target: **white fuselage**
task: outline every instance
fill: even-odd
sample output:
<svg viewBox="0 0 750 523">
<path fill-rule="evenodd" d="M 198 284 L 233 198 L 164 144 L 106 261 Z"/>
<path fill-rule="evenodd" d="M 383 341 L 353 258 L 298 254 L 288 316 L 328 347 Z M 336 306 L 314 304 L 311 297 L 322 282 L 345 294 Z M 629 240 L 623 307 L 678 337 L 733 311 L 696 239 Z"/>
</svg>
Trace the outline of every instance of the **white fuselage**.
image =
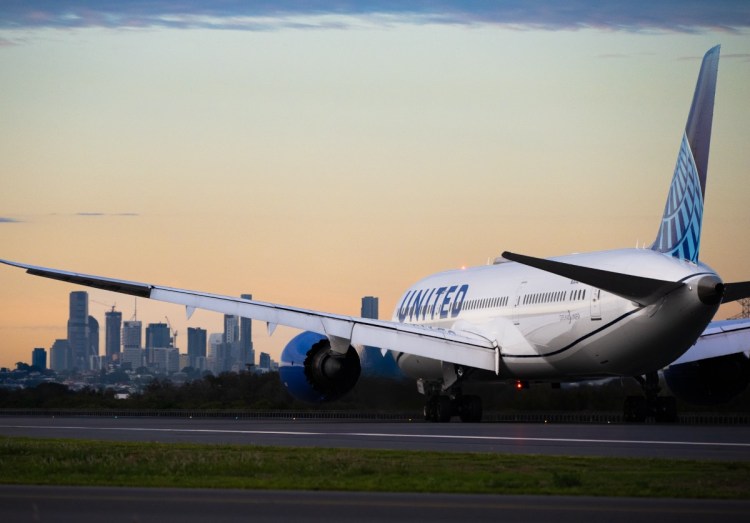
<svg viewBox="0 0 750 523">
<path fill-rule="evenodd" d="M 573 280 L 513 262 L 507 262 L 435 274 L 418 282 L 406 291 L 399 301 L 393 317 L 394 321 L 472 332 L 497 342 L 501 354 L 500 378 L 560 381 L 606 376 L 633 376 L 655 371 L 671 363 L 691 346 L 714 316 L 719 305 L 705 305 L 698 297 L 697 282 L 706 275 L 716 276 L 715 271 L 703 264 L 696 264 L 646 249 L 625 249 L 559 257 L 552 260 L 586 267 L 687 284 L 652 304 L 645 306 Z M 442 379 L 443 373 L 442 362 L 402 353 L 396 356 L 403 373 L 415 378 Z"/>
</svg>

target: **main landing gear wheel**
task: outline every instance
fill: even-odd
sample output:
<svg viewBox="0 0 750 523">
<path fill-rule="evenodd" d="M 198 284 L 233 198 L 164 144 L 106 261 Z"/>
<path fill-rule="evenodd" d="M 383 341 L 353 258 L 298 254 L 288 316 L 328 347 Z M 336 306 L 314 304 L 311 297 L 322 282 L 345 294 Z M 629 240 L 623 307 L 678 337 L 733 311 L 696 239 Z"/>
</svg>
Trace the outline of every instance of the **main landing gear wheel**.
<svg viewBox="0 0 750 523">
<path fill-rule="evenodd" d="M 628 396 L 625 401 L 623 415 L 625 422 L 644 422 L 647 418 L 652 417 L 658 422 L 675 422 L 678 420 L 676 399 L 671 396 L 657 396 L 660 391 L 658 373 L 650 373 L 643 377 L 637 376 L 635 380 L 638 380 L 644 390 L 645 396 Z"/>
<path fill-rule="evenodd" d="M 424 420 L 431 422 L 449 422 L 453 416 L 459 416 L 462 422 L 480 422 L 482 417 L 482 403 L 480 397 L 471 395 L 461 396 L 454 398 L 444 395 L 430 397 L 424 407 Z"/>
<path fill-rule="evenodd" d="M 464 396 L 460 399 L 459 408 L 459 416 L 462 422 L 477 423 L 481 421 L 482 417 L 482 405 L 481 398 L 478 396 L 468 395 L 470 396 Z"/>
<path fill-rule="evenodd" d="M 452 415 L 452 404 L 451 399 L 447 396 L 434 396 L 429 398 L 424 408 L 424 417 L 426 421 L 435 422 L 449 422 Z"/>
</svg>

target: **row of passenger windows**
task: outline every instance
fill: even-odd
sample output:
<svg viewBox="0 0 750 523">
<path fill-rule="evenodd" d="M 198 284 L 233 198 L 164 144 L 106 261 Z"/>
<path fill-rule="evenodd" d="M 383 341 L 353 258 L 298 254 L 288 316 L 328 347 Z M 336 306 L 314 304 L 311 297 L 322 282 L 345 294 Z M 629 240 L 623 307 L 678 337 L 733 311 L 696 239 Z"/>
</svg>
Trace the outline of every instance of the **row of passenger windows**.
<svg viewBox="0 0 750 523">
<path fill-rule="evenodd" d="M 523 305 L 535 304 L 552 303 L 565 301 L 567 296 L 567 291 L 559 291 L 555 292 L 539 293 L 525 295 L 522 302 Z M 586 291 L 584 289 L 571 291 L 570 301 L 585 300 L 586 296 Z"/>
<path fill-rule="evenodd" d="M 568 295 L 567 291 L 528 294 L 523 297 L 522 305 L 532 305 L 537 304 L 561 302 L 566 300 Z M 467 300 L 464 304 L 463 309 L 468 310 L 472 310 L 496 307 L 506 307 L 509 303 L 509 297 L 498 297 L 492 298 Z M 570 301 L 586 300 L 586 289 L 570 291 Z"/>
<path fill-rule="evenodd" d="M 571 292 L 571 300 L 575 301 L 576 300 L 585 300 L 586 298 L 586 290 L 584 289 L 579 289 L 581 290 L 576 290 Z"/>
<path fill-rule="evenodd" d="M 468 310 L 472 310 L 484 308 L 497 307 L 504 307 L 508 305 L 509 299 L 506 295 L 506 297 L 500 297 L 481 299 L 474 299 L 466 301 L 463 308 Z"/>
</svg>

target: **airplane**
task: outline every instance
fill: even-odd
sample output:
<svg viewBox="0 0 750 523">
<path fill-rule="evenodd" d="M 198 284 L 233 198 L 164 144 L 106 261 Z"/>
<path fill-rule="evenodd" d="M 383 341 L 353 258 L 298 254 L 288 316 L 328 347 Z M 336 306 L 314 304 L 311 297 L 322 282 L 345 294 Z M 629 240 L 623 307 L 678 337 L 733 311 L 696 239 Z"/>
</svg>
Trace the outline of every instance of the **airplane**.
<svg viewBox="0 0 750 523">
<path fill-rule="evenodd" d="M 427 421 L 446 422 L 456 415 L 464 422 L 480 422 L 483 408 L 479 396 L 461 394 L 463 385 L 472 380 L 514 381 L 523 387 L 532 382 L 562 383 L 613 377 L 634 377 L 641 385 L 644 395 L 625 398 L 624 420 L 644 421 L 648 416 L 660 421 L 677 420 L 676 398 L 660 395 L 659 374 L 662 369 L 673 393 L 681 389 L 703 401 L 723 400 L 745 389 L 750 378 L 750 364 L 746 352 L 750 345 L 750 320 L 712 322 L 720 304 L 750 297 L 750 282 L 725 283 L 712 268 L 698 260 L 720 46 L 708 50 L 703 59 L 669 192 L 655 240 L 651 246 L 568 255 L 545 259 L 506 251 L 490 265 L 443 272 L 426 277 L 403 292 L 390 321 L 354 317 L 258 301 L 66 271 L 1 260 L 5 264 L 25 269 L 28 274 L 186 306 L 188 317 L 198 308 L 264 321 L 270 335 L 279 324 L 305 331 L 293 338 L 281 352 L 280 377 L 294 396 L 311 401 L 334 401 L 354 387 L 361 373 L 360 348 L 377 347 L 394 358 L 404 375 L 417 381 L 418 390 L 426 396 L 424 416 Z"/>
</svg>

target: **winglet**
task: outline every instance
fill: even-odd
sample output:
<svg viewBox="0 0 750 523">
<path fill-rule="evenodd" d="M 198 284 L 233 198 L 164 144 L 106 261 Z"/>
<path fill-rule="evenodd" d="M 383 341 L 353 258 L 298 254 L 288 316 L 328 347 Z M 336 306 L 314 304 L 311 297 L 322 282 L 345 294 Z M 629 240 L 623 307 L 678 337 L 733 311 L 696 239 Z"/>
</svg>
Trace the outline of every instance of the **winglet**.
<svg viewBox="0 0 750 523">
<path fill-rule="evenodd" d="M 28 274 L 34 275 L 67 282 L 135 296 L 145 298 L 150 298 L 152 289 L 151 285 L 142 283 L 83 274 L 59 270 L 36 266 L 0 259 L 0 263 L 25 269 Z"/>
</svg>

